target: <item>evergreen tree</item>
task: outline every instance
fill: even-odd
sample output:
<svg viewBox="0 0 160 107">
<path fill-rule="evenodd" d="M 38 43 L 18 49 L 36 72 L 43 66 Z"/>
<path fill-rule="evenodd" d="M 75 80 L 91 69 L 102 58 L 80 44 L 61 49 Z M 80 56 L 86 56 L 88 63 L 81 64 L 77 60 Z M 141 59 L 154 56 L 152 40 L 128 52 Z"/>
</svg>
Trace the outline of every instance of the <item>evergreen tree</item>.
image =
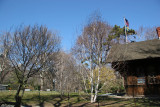
<svg viewBox="0 0 160 107">
<path fill-rule="evenodd" d="M 112 29 L 109 35 L 109 38 L 107 39 L 111 40 L 115 39 L 119 41 L 120 38 L 123 37 L 121 38 L 125 37 L 125 27 L 121 28 L 120 26 L 115 25 Z M 129 30 L 126 29 L 127 37 L 128 36 L 135 35 L 136 34 L 135 30 L 131 29 L 127 29 Z M 135 36 L 134 37 L 135 39 Z"/>
</svg>

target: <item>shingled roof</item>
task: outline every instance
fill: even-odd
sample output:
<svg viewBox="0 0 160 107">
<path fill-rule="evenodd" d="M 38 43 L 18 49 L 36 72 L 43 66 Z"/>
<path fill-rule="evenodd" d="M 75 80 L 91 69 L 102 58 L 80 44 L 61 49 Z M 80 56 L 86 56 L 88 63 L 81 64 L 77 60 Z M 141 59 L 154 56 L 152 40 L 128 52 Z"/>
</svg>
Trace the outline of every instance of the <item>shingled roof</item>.
<svg viewBox="0 0 160 107">
<path fill-rule="evenodd" d="M 113 62 L 126 61 L 133 60 L 142 59 L 151 58 L 155 58 L 159 57 L 160 59 L 160 40 L 156 39 L 152 40 L 144 41 L 140 42 L 136 42 L 127 44 L 120 44 L 112 46 L 111 50 L 107 59 L 107 62 Z"/>
</svg>

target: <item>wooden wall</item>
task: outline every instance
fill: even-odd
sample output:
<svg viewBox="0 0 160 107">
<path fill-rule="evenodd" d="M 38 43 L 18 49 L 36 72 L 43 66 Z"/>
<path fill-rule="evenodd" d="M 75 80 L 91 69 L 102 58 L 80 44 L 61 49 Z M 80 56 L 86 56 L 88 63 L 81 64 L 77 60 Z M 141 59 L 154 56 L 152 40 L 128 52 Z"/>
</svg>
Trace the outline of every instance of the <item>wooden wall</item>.
<svg viewBox="0 0 160 107">
<path fill-rule="evenodd" d="M 126 92 L 127 94 L 132 96 L 141 95 L 159 95 L 160 97 L 160 60 L 159 58 L 157 59 L 152 59 L 138 60 L 126 62 L 125 66 L 125 70 L 121 71 L 121 74 L 124 76 L 125 80 L 125 84 Z"/>
</svg>

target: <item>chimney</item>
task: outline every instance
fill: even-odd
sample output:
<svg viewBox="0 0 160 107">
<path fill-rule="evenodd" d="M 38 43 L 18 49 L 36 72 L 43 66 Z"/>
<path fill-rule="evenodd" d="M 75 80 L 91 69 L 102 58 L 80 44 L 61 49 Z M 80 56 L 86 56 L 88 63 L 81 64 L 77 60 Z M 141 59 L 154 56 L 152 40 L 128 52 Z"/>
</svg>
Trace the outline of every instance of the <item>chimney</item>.
<svg viewBox="0 0 160 107">
<path fill-rule="evenodd" d="M 157 31 L 158 38 L 160 41 L 160 27 L 157 27 L 156 31 Z"/>
</svg>

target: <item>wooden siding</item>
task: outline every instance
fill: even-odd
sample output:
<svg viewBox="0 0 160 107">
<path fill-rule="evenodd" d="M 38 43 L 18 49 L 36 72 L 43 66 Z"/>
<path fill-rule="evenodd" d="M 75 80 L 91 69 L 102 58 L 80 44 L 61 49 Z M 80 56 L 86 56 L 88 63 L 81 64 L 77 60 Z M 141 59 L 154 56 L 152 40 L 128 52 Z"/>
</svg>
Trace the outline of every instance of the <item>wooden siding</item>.
<svg viewBox="0 0 160 107">
<path fill-rule="evenodd" d="M 126 90 L 127 91 L 127 95 L 133 96 L 140 95 L 144 95 L 145 91 L 146 86 L 145 88 L 145 86 L 141 86 L 131 85 L 127 87 Z"/>
<path fill-rule="evenodd" d="M 136 95 L 160 95 L 160 85 L 159 81 L 155 81 L 158 83 L 151 84 L 153 83 L 148 83 L 150 82 L 146 79 L 148 79 L 147 77 L 143 78 L 145 79 L 145 83 L 138 83 L 137 80 L 138 82 L 138 77 L 134 76 L 130 76 L 128 77 L 127 78 L 126 91 L 128 95 L 133 95 L 131 96 Z M 157 77 L 156 75 L 156 80 L 160 80 L 160 75 L 158 75 Z"/>
<path fill-rule="evenodd" d="M 125 72 L 121 71 L 123 70 L 120 71 L 123 76 L 124 76 L 125 84 L 126 91 L 127 95 L 135 96 L 138 95 L 158 95 L 160 96 L 160 65 L 160 60 L 159 58 L 157 59 L 152 59 L 138 60 L 125 63 Z"/>
</svg>

